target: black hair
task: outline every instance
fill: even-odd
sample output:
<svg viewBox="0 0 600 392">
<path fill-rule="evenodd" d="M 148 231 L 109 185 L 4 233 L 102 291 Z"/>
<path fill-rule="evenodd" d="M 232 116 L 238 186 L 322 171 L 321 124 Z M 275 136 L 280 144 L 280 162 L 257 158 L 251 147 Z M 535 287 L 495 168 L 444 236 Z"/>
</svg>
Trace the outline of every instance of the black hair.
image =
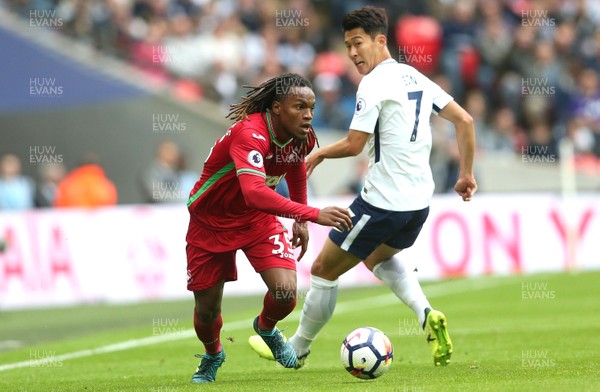
<svg viewBox="0 0 600 392">
<path fill-rule="evenodd" d="M 287 96 L 292 94 L 292 87 L 308 87 L 312 89 L 312 85 L 306 78 L 294 73 L 287 73 L 270 79 L 256 87 L 243 85 L 243 87 L 250 89 L 246 95 L 242 97 L 242 101 L 238 103 L 230 105 L 230 111 L 226 118 L 230 118 L 235 121 L 240 121 L 246 118 L 249 114 L 266 112 L 271 106 L 274 101 L 280 101 Z"/>
<path fill-rule="evenodd" d="M 344 16 L 342 20 L 342 28 L 344 32 L 352 30 L 356 28 L 362 28 L 373 40 L 377 34 L 382 34 L 387 37 L 388 24 L 387 15 L 385 9 L 383 8 L 371 6 L 366 6 L 359 9 L 352 11 Z"/>
</svg>

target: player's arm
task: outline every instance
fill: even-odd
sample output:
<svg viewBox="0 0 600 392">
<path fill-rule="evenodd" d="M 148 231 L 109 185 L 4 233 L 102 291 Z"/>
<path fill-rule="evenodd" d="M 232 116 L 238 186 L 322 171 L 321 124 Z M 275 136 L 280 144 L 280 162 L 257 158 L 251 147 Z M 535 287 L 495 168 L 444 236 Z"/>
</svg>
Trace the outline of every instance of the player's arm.
<svg viewBox="0 0 600 392">
<path fill-rule="evenodd" d="M 307 157 L 306 163 L 307 171 L 307 175 L 310 176 L 315 167 L 321 163 L 324 159 L 335 158 L 341 158 L 355 156 L 362 152 L 370 134 L 365 132 L 350 129 L 346 137 L 333 144 L 321 148 Z"/>
<path fill-rule="evenodd" d="M 455 186 L 455 191 L 462 197 L 464 201 L 470 201 L 477 189 L 477 184 L 474 178 L 473 169 L 475 150 L 475 135 L 474 122 L 471 116 L 459 105 L 455 102 L 451 101 L 439 112 L 439 116 L 453 123 L 456 131 L 456 136 L 460 158 L 460 168 L 459 177 Z"/>
<path fill-rule="evenodd" d="M 307 174 L 310 176 L 315 167 L 327 158 L 339 158 L 355 156 L 361 153 L 371 134 L 374 132 L 382 105 L 380 98 L 373 93 L 380 87 L 370 83 L 364 84 L 364 78 L 358 89 L 356 98 L 356 109 L 346 137 L 331 145 L 322 148 L 310 155 L 307 159 Z"/>
<path fill-rule="evenodd" d="M 247 206 L 251 208 L 266 212 L 277 216 L 290 217 L 302 221 L 311 221 L 323 225 L 336 227 L 350 230 L 352 226 L 351 218 L 347 209 L 333 206 L 321 209 L 294 202 L 280 195 L 265 184 L 265 178 L 249 172 L 244 172 L 238 174 L 241 189 Z"/>
<path fill-rule="evenodd" d="M 244 170 L 237 173 L 245 203 L 248 207 L 272 214 L 296 219 L 297 220 L 316 222 L 319 213 L 319 209 L 292 201 L 280 195 L 265 184 L 265 178 L 256 173 Z"/>
<path fill-rule="evenodd" d="M 347 210 L 339 207 L 328 207 L 320 209 L 292 201 L 280 195 L 265 184 L 266 176 L 263 163 L 263 155 L 269 150 L 269 145 L 266 140 L 250 136 L 253 132 L 244 132 L 240 135 L 236 135 L 236 140 L 231 141 L 230 154 L 236 167 L 236 172 L 244 199 L 248 207 L 279 216 L 291 217 L 301 221 L 311 221 L 323 225 L 341 227 L 350 229 L 352 226 L 351 219 Z"/>
</svg>

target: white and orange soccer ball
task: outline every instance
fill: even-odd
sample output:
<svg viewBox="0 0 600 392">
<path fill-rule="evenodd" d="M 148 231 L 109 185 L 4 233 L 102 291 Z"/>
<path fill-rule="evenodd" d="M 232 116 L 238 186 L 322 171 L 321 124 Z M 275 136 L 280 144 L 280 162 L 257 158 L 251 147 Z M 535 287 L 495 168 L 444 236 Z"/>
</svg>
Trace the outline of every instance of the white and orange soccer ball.
<svg viewBox="0 0 600 392">
<path fill-rule="evenodd" d="M 388 371 L 393 361 L 393 347 L 388 337 L 381 330 L 371 327 L 361 327 L 349 333 L 343 342 L 341 349 L 341 360 L 343 365 L 348 372 L 354 376 L 361 379 L 374 379 L 380 377 Z"/>
</svg>

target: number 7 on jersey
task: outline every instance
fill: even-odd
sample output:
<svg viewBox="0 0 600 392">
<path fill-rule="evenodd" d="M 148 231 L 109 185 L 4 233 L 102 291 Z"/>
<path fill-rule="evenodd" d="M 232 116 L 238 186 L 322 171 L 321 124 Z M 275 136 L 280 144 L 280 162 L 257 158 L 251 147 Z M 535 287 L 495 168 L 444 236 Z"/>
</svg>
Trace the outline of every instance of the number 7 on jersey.
<svg viewBox="0 0 600 392">
<path fill-rule="evenodd" d="M 411 100 L 416 100 L 415 119 L 413 130 L 411 135 L 410 142 L 414 142 L 416 139 L 419 122 L 419 116 L 421 107 L 421 103 L 423 91 L 416 91 L 412 92 L 408 92 L 408 99 Z"/>
</svg>

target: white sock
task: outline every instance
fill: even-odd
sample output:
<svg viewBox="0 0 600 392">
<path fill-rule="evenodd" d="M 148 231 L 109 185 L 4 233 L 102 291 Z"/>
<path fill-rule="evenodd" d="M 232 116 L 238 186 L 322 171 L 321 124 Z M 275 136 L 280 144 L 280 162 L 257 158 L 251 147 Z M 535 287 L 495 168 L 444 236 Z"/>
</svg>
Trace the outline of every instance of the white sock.
<svg viewBox="0 0 600 392">
<path fill-rule="evenodd" d="M 373 270 L 374 275 L 385 283 L 394 293 L 397 297 L 414 311 L 418 318 L 420 325 L 423 326 L 425 322 L 425 309 L 431 307 L 419 283 L 415 268 L 406 262 L 401 260 L 397 257 L 393 257 L 376 265 Z"/>
<path fill-rule="evenodd" d="M 289 339 L 298 356 L 303 355 L 308 352 L 313 341 L 319 332 L 332 316 L 336 304 L 338 288 L 338 280 L 334 281 L 330 281 L 313 275 L 311 275 L 310 284 L 310 288 L 307 294 L 296 333 Z"/>
</svg>

